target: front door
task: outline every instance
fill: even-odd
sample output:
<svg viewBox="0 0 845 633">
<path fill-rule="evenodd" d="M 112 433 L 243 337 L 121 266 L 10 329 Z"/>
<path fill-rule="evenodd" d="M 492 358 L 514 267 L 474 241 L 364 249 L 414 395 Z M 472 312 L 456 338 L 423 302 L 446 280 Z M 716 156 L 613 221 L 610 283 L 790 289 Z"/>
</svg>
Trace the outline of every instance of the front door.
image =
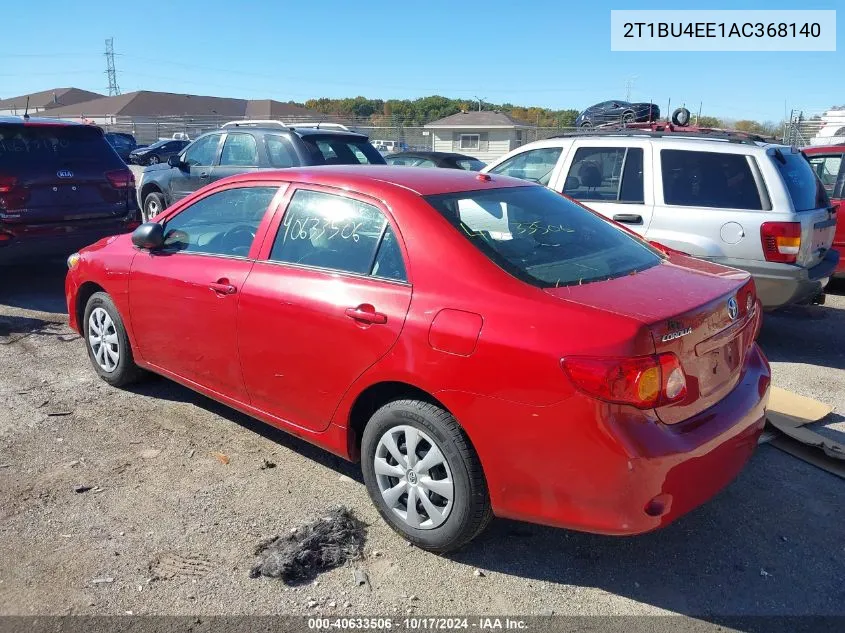
<svg viewBox="0 0 845 633">
<path fill-rule="evenodd" d="M 645 185 L 651 182 L 650 147 L 648 143 L 609 145 L 605 139 L 604 143 L 591 141 L 576 145 L 569 153 L 554 188 L 607 217 L 624 225 L 644 237 L 652 219 L 654 204 L 652 188 Z"/>
<path fill-rule="evenodd" d="M 259 226 L 278 187 L 269 186 L 226 189 L 212 193 L 196 201 L 165 221 L 165 247 L 156 251 L 140 253 L 134 258 L 129 279 L 130 316 L 138 350 L 145 361 L 216 392 L 243 401 L 248 401 L 239 364 L 237 344 L 237 306 L 245 282 L 253 264 L 250 254 Z"/>
<path fill-rule="evenodd" d="M 222 132 L 201 137 L 187 148 L 181 157 L 183 164 L 179 167 L 173 167 L 171 177 L 171 197 L 170 204 L 175 203 L 191 193 L 211 182 L 213 178 L 212 172 L 218 156 L 220 142 L 223 136 Z"/>
<path fill-rule="evenodd" d="M 372 199 L 302 188 L 295 190 L 283 218 L 273 222 L 279 225 L 266 258 L 255 263 L 241 295 L 238 309 L 239 347 L 246 386 L 254 406 L 300 427 L 316 430 L 326 429 L 344 393 L 360 375 L 389 352 L 401 333 L 412 296 L 398 234 L 381 205 Z M 266 242 L 275 234 L 271 227 Z"/>
</svg>

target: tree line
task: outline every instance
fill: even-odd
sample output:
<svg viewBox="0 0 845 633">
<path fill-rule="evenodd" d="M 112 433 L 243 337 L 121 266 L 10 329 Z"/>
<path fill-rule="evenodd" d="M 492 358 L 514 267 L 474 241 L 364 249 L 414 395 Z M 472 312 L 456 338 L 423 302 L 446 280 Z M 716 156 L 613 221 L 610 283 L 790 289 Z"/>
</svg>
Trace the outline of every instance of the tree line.
<svg viewBox="0 0 845 633">
<path fill-rule="evenodd" d="M 432 121 L 464 111 L 478 110 L 478 102 L 464 99 L 454 99 L 437 95 L 413 99 L 372 99 L 361 96 L 344 98 L 316 98 L 297 104 L 328 115 L 361 119 L 366 119 L 375 126 L 390 126 L 400 122 L 406 126 L 421 126 Z M 520 106 L 509 103 L 497 104 L 482 102 L 482 109 L 501 111 L 516 119 L 540 127 L 566 128 L 574 126 L 579 111 L 575 109 L 563 109 L 557 110 L 536 106 Z M 705 127 L 728 128 L 765 135 L 776 136 L 782 134 L 783 122 L 762 122 L 751 120 L 734 120 L 708 116 L 699 117 L 693 112 L 692 123 Z"/>
</svg>

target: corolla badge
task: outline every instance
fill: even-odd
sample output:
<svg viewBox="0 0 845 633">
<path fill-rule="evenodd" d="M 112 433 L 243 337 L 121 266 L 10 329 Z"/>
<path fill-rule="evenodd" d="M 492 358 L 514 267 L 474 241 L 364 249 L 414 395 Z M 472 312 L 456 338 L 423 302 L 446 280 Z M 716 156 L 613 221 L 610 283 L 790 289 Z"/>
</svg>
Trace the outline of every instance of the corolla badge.
<svg viewBox="0 0 845 633">
<path fill-rule="evenodd" d="M 733 297 L 728 300 L 727 305 L 728 314 L 731 320 L 735 320 L 738 315 L 738 305 L 736 299 Z"/>
<path fill-rule="evenodd" d="M 689 334 L 693 331 L 692 327 L 687 327 L 687 328 L 675 331 L 670 332 L 663 336 L 661 340 L 663 342 L 668 342 L 680 338 Z"/>
<path fill-rule="evenodd" d="M 66 169 L 62 169 L 58 171 L 57 170 L 57 175 L 59 178 L 66 179 L 74 177 L 73 176 L 73 172 L 70 170 Z"/>
</svg>

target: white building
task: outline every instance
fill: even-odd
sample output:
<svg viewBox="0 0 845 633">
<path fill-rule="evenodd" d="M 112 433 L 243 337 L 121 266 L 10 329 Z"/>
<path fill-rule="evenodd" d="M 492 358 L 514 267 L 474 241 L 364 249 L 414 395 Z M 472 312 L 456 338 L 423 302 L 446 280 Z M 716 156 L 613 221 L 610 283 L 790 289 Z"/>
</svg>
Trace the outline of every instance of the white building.
<svg viewBox="0 0 845 633">
<path fill-rule="evenodd" d="M 486 163 L 490 162 L 528 141 L 527 131 L 536 127 L 525 122 L 514 119 L 504 113 L 496 111 L 472 111 L 455 114 L 429 123 L 424 127 L 431 131 L 433 137 L 432 146 L 433 151 L 455 152 L 472 156 Z"/>
<path fill-rule="evenodd" d="M 826 112 L 821 118 L 821 125 L 817 133 L 810 141 L 811 145 L 827 145 L 832 144 L 845 143 L 845 108 L 834 108 Z"/>
</svg>

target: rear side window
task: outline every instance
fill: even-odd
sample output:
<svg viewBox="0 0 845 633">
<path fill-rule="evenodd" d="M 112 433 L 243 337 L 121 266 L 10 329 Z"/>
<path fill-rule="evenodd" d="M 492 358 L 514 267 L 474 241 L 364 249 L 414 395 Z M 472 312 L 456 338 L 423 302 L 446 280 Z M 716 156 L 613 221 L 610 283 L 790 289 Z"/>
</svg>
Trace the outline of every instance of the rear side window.
<svg viewBox="0 0 845 633">
<path fill-rule="evenodd" d="M 302 141 L 310 148 L 316 164 L 385 164 L 385 160 L 373 146 L 366 140 L 340 136 L 329 136 L 321 137 L 313 135 L 302 136 Z"/>
<path fill-rule="evenodd" d="M 258 166 L 258 151 L 257 144 L 254 137 L 250 134 L 246 133 L 231 133 L 227 135 L 223 147 L 220 162 L 221 165 L 239 166 Z"/>
<path fill-rule="evenodd" d="M 795 211 L 803 211 L 826 207 L 830 206 L 829 198 L 822 183 L 817 177 L 810 164 L 803 154 L 787 152 L 776 150 L 772 159 L 777 167 L 791 198 Z"/>
<path fill-rule="evenodd" d="M 676 150 L 660 150 L 664 201 L 668 205 L 758 210 L 763 208 L 760 194 L 752 172 L 750 162 L 753 158 L 738 154 Z"/>
<path fill-rule="evenodd" d="M 365 275 L 371 275 L 393 279 L 404 279 L 404 267 L 395 237 L 388 230 L 386 218 L 377 207 L 347 197 L 299 189 L 292 198 L 271 251 L 270 260 L 312 266 Z"/>
<path fill-rule="evenodd" d="M 429 203 L 496 264 L 512 275 L 536 286 L 551 287 L 586 283 L 619 277 L 649 268 L 660 263 L 661 258 L 654 250 L 638 239 L 578 205 L 544 187 L 528 186 L 446 194 L 426 197 Z"/>
<path fill-rule="evenodd" d="M 485 163 L 479 160 L 475 159 L 460 159 L 455 162 L 459 168 L 469 171 L 479 171 L 487 165 Z"/>
<path fill-rule="evenodd" d="M 580 200 L 639 203 L 644 203 L 643 168 L 643 148 L 610 148 L 583 147 L 577 150 L 565 182 L 563 193 Z"/>
<path fill-rule="evenodd" d="M 123 163 L 106 140 L 98 128 L 79 126 L 0 125 L 0 172 L 16 174 L 27 171 L 54 172 L 61 168 L 72 169 L 77 166 L 102 165 L 105 169 L 123 167 Z"/>
<path fill-rule="evenodd" d="M 277 135 L 266 135 L 265 142 L 271 167 L 282 168 L 297 166 L 299 163 L 294 150 L 289 141 L 284 137 Z"/>
</svg>

